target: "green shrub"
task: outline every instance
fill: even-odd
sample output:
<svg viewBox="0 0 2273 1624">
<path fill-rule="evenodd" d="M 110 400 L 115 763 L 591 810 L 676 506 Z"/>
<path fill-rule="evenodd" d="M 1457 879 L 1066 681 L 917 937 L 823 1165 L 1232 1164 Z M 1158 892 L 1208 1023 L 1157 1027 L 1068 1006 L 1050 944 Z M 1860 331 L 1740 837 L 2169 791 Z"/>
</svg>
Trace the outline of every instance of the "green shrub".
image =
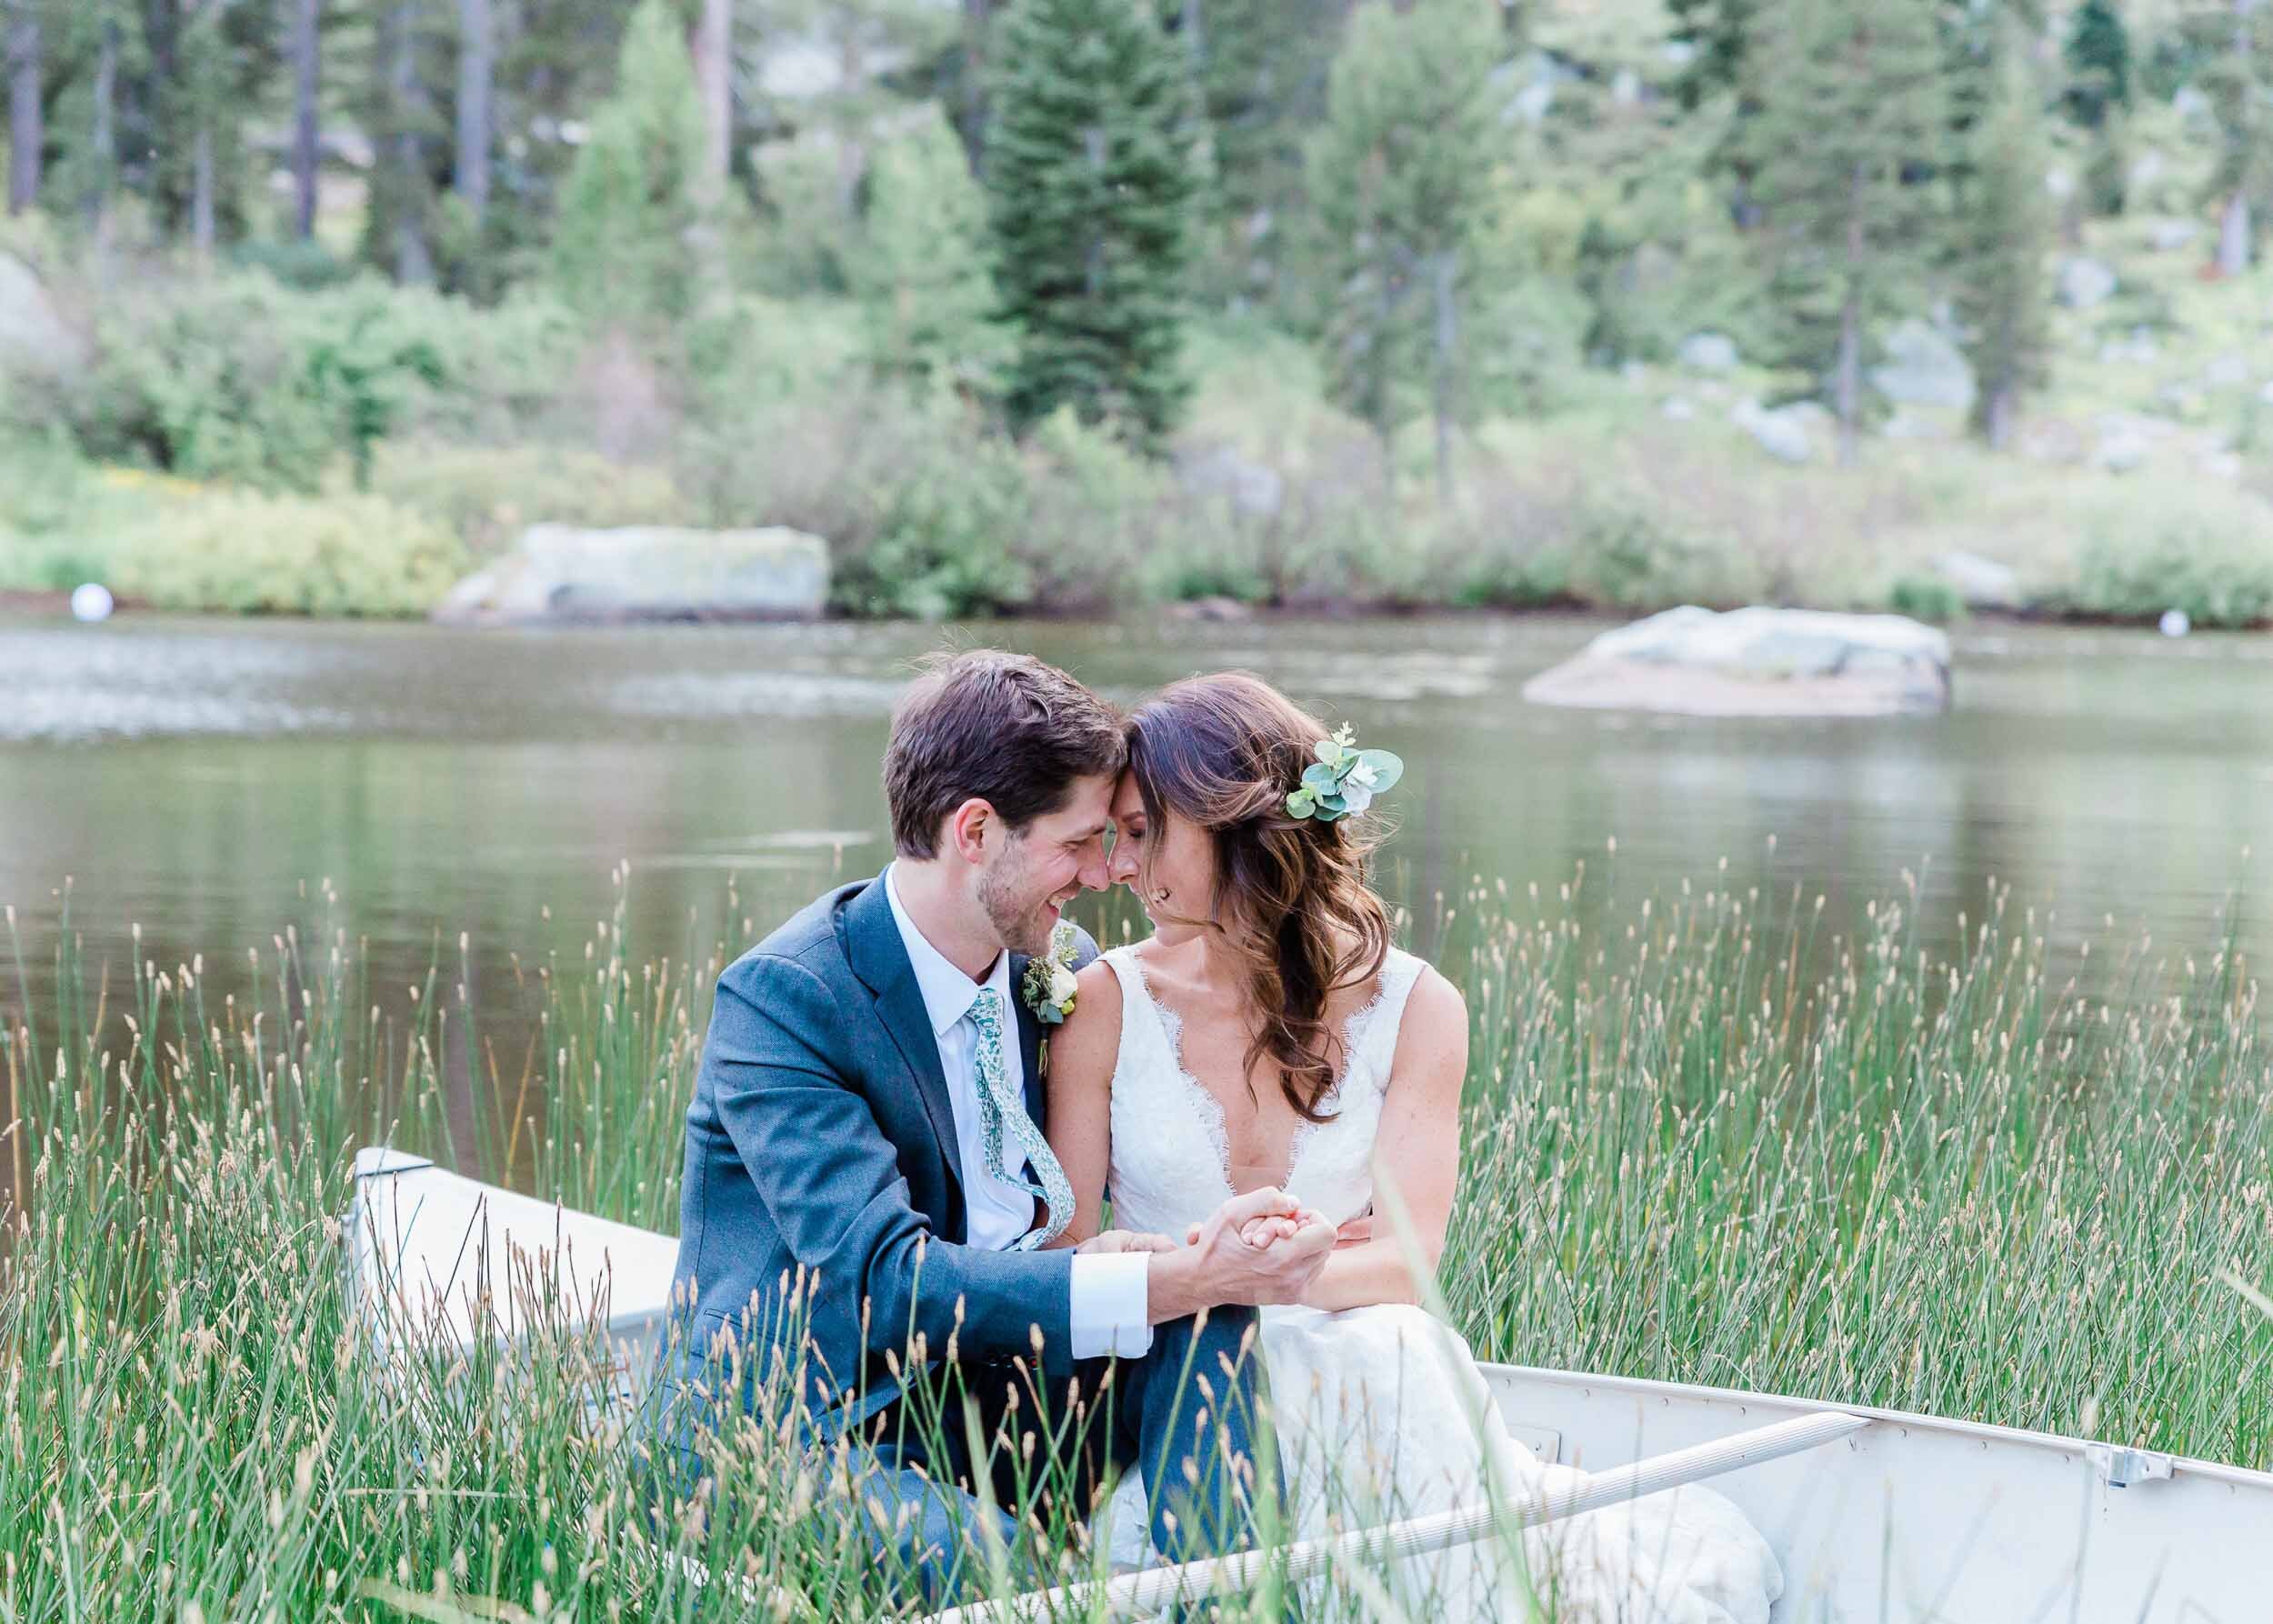
<svg viewBox="0 0 2273 1624">
<path fill-rule="evenodd" d="M 579 447 L 544 444 L 490 446 L 423 439 L 389 442 L 378 449 L 370 483 L 372 493 L 446 528 L 477 556 L 508 546 L 526 525 L 546 521 L 598 527 L 646 524 L 673 525 L 695 523 L 694 512 L 665 468 L 622 463 Z"/>
<path fill-rule="evenodd" d="M 1567 583 L 1571 594 L 1591 604 L 1642 611 L 1685 603 L 1727 606 L 1764 596 L 1759 573 L 1731 537 L 1689 529 L 1648 492 L 1587 491 L 1575 505 L 1569 519 Z"/>
<path fill-rule="evenodd" d="M 614 94 L 598 107 L 564 187 L 553 245 L 556 283 L 574 306 L 596 319 L 636 325 L 673 323 L 695 309 L 702 282 L 706 213 L 701 195 L 706 141 L 703 115 L 681 24 L 668 0 L 641 0 L 626 25 Z"/>
<path fill-rule="evenodd" d="M 1896 578 L 1888 592 L 1888 606 L 1894 612 L 1932 624 L 1943 624 L 1964 617 L 1967 608 L 1962 596 L 1949 581 L 1932 575 L 1908 574 Z"/>
<path fill-rule="evenodd" d="M 1066 406 L 1038 426 L 1023 448 L 1024 514 L 1016 534 L 1017 546 L 1036 580 L 1036 606 L 1056 610 L 1106 611 L 1140 599 L 1205 595 L 1163 591 L 1163 582 L 1147 579 L 1145 561 L 1164 556 L 1190 557 L 1206 549 L 1220 556 L 1239 550 L 1230 515 L 1219 515 L 1179 489 L 1170 471 L 1132 451 L 1105 428 L 1084 424 Z M 1227 595 L 1250 598 L 1254 592 L 1235 590 Z"/>
<path fill-rule="evenodd" d="M 904 615 L 930 618 L 1022 609 L 1034 600 L 1037 583 L 1014 549 L 1024 518 L 1024 474 L 1016 448 L 952 396 L 846 378 L 829 389 L 778 395 L 763 389 L 719 393 L 720 416 L 701 422 L 679 438 L 679 475 L 701 523 L 723 526 L 786 524 L 821 536 L 831 544 L 833 606 L 858 617 Z"/>
<path fill-rule="evenodd" d="M 2073 590 L 2059 596 L 2061 606 L 2076 614 L 2150 621 L 2170 608 L 2181 609 L 2198 627 L 2244 627 L 2273 620 L 2273 506 L 2242 491 L 2197 485 L 2157 485 L 2096 507 L 2087 516 Z"/>
<path fill-rule="evenodd" d="M 1481 557 L 1450 586 L 1450 600 L 1458 606 L 1475 608 L 1532 609 L 1570 603 L 1569 555 L 1562 547 L 1547 547 L 1526 552 L 1505 550 L 1489 553 Z"/>
<path fill-rule="evenodd" d="M 282 286 L 300 291 L 311 291 L 340 286 L 355 279 L 359 270 L 355 261 L 338 256 L 316 238 L 284 240 L 256 239 L 238 243 L 229 252 L 230 262 L 242 269 L 264 271 Z"/>
<path fill-rule="evenodd" d="M 464 547 L 441 526 L 375 496 L 345 494 L 322 499 L 242 491 L 213 491 L 156 502 L 110 543 L 106 580 L 115 592 L 167 609 L 348 616 L 399 616 L 424 613 L 458 577 L 467 565 Z"/>
<path fill-rule="evenodd" d="M 866 316 L 870 356 L 878 368 L 920 377 L 942 378 L 984 396 L 996 394 L 1011 354 L 1012 334 L 995 318 L 998 302 L 990 266 L 985 195 L 971 174 L 964 147 L 942 113 L 928 107 L 912 126 L 881 146 L 871 166 L 868 208 L 849 269 Z"/>
<path fill-rule="evenodd" d="M 67 381 L 17 380 L 8 396 L 15 422 L 65 424 L 84 457 L 276 491 L 315 492 L 335 465 L 366 461 L 380 440 L 399 431 L 492 436 L 522 426 L 560 393 L 575 336 L 558 305 L 524 298 L 488 311 L 424 290 L 392 288 L 371 278 L 315 292 L 297 292 L 256 271 L 218 276 L 157 276 L 102 303 L 95 322 L 95 358 L 84 376 Z"/>
</svg>

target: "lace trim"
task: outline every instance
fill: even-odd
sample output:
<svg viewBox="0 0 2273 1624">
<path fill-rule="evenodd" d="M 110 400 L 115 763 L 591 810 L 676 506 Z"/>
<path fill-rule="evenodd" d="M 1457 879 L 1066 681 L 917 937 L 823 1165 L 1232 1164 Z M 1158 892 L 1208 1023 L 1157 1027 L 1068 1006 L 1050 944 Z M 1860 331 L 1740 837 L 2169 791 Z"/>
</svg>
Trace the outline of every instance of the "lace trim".
<svg viewBox="0 0 2273 1624">
<path fill-rule="evenodd" d="M 1180 1016 L 1155 995 L 1134 946 L 1126 951 L 1126 960 L 1145 999 L 1160 1024 L 1175 1074 L 1197 1101 L 1203 1127 L 1216 1150 L 1224 1189 L 1237 1194 L 1230 1161 L 1227 1122 L 1223 1103 L 1186 1067 L 1182 1044 L 1183 1027 Z M 1409 978 L 1394 948 L 1377 977 L 1376 993 L 1347 1018 L 1342 1028 L 1345 1064 L 1319 1102 L 1321 1108 L 1338 1107 L 1345 1088 L 1357 1067 L 1361 1046 L 1373 1020 L 1389 999 L 1394 980 Z M 1307 1148 L 1318 1131 L 1340 1118 L 1337 1109 L 1329 1111 L 1325 1121 L 1298 1120 L 1289 1141 L 1287 1165 L 1279 1188 L 1290 1187 Z"/>
<path fill-rule="evenodd" d="M 1299 1118 L 1290 1138 L 1287 1178 L 1289 1184 L 1312 1138 L 1324 1128 L 1339 1118 L 1342 1093 L 1359 1063 L 1360 1046 L 1374 1019 L 1388 999 L 1395 965 L 1386 957 L 1374 995 L 1349 1016 L 1343 1027 L 1344 1063 L 1341 1070 L 1317 1105 L 1326 1117 L 1324 1122 Z"/>
<path fill-rule="evenodd" d="M 1126 951 L 1126 960 L 1134 977 L 1137 987 L 1156 1017 L 1167 1043 L 1172 1068 L 1198 1105 L 1201 1122 L 1217 1154 L 1222 1183 L 1227 1191 L 1234 1191 L 1226 1114 L 1221 1102 L 1186 1068 L 1183 1057 L 1181 1018 L 1152 992 L 1147 976 L 1133 947 Z"/>
</svg>

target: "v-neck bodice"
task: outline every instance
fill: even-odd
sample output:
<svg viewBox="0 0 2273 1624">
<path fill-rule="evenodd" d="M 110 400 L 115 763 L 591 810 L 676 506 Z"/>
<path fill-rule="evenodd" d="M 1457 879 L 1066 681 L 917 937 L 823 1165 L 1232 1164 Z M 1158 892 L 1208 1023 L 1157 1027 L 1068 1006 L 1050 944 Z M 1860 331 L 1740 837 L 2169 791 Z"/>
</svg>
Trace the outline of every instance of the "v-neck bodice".
<svg viewBox="0 0 2273 1624">
<path fill-rule="evenodd" d="M 1133 945 L 1106 954 L 1124 992 L 1121 1038 L 1111 1089 L 1110 1187 L 1116 1227 L 1177 1235 L 1212 1214 L 1233 1192 L 1227 1128 L 1221 1098 L 1186 1067 L 1179 1016 L 1155 996 Z M 1327 1099 L 1327 1121 L 1297 1126 L 1283 1188 L 1337 1223 L 1362 1212 L 1372 1199 L 1372 1149 L 1389 1079 L 1405 1003 L 1424 965 L 1416 957 L 1392 947 L 1383 966 L 1377 993 L 1344 1025 L 1343 1071 Z"/>
</svg>

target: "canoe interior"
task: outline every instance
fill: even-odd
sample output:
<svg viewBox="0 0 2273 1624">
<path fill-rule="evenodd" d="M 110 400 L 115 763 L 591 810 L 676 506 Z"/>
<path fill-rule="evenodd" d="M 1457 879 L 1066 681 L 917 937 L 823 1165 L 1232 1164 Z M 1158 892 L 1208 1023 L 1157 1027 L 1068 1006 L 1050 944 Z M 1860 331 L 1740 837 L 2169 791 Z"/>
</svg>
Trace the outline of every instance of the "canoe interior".
<svg viewBox="0 0 2273 1624">
<path fill-rule="evenodd" d="M 1783 1559 L 1787 1585 L 1771 1624 L 2239 1624 L 2273 1619 L 2273 1474 L 1941 1418 L 1837 1406 L 1875 1424 L 1838 1443 L 1720 1477 L 1713 1486 L 1739 1505 Z M 623 1397 L 633 1397 L 668 1307 L 676 1240 L 460 1178 L 419 1158 L 377 1148 L 362 1151 L 347 1240 L 351 1284 L 374 1334 L 386 1343 L 515 1336 L 532 1301 L 576 1323 L 602 1318 L 622 1352 Z M 1722 1389 L 1488 1364 L 1483 1372 L 1511 1429 L 1537 1453 L 1590 1470 L 1612 1467 L 1835 1407 Z M 475 1289 L 503 1278 L 514 1289 Z"/>
</svg>

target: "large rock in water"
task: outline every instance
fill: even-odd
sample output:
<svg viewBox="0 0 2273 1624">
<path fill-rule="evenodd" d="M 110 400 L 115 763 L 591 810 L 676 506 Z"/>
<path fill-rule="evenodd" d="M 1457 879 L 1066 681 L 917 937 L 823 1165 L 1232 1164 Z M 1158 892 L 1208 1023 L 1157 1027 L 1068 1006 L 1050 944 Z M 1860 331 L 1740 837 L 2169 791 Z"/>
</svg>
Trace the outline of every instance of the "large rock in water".
<svg viewBox="0 0 2273 1624">
<path fill-rule="evenodd" d="M 1599 636 L 1575 657 L 1531 679 L 1522 689 L 1525 699 L 1542 705 L 1645 710 L 1697 716 L 1872 716 L 1938 712 L 1948 707 L 1950 691 L 1950 647 L 1946 634 L 1914 620 L 1893 615 L 1849 615 L 1755 606 L 1721 613 L 1684 606 Z"/>
<path fill-rule="evenodd" d="M 817 536 L 782 526 L 717 531 L 654 526 L 594 530 L 542 523 L 526 530 L 511 552 L 457 584 L 433 613 L 439 622 L 476 625 L 664 620 L 811 619 L 826 607 L 829 571 L 826 544 Z"/>
</svg>

